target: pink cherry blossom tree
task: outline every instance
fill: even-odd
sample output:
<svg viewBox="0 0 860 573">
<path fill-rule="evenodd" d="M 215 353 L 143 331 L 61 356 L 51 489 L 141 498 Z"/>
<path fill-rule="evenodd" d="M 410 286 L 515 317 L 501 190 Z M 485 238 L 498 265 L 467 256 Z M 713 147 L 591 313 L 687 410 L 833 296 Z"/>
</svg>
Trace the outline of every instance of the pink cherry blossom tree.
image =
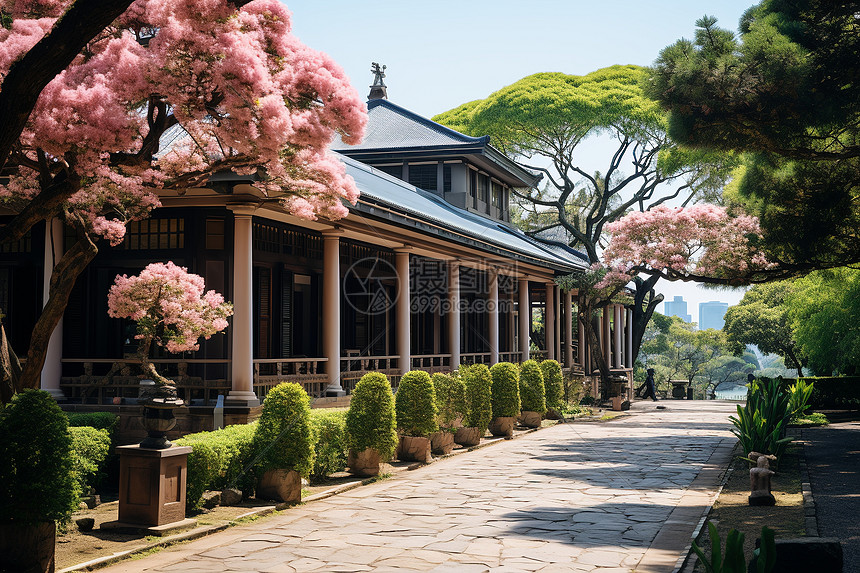
<svg viewBox="0 0 860 573">
<path fill-rule="evenodd" d="M 266 201 L 278 202 L 293 215 L 308 219 L 344 217 L 347 212 L 343 202 L 354 202 L 359 192 L 341 164 L 325 151 L 336 134 L 352 144 L 361 140 L 366 122 L 366 107 L 341 70 L 329 57 L 304 45 L 290 33 L 290 12 L 275 0 L 0 0 L 0 204 L 15 215 L 0 231 L 0 242 L 20 241 L 38 222 L 58 217 L 75 231 L 76 240 L 56 263 L 50 281 L 50 296 L 33 331 L 22 378 L 24 387 L 37 387 L 50 335 L 62 315 L 76 278 L 97 253 L 99 238 L 119 245 L 128 221 L 142 218 L 159 205 L 159 189 L 170 188 L 178 191 L 205 184 L 213 173 L 228 171 L 253 176 Z"/>
<path fill-rule="evenodd" d="M 788 271 L 773 261 L 758 247 L 761 232 L 757 217 L 745 215 L 732 216 L 724 207 L 706 204 L 681 208 L 659 207 L 647 212 L 633 212 L 605 227 L 611 237 L 603 256 L 604 263 L 609 270 L 605 282 L 628 281 L 634 273 L 643 273 L 673 280 L 693 281 L 712 284 L 740 285 L 771 280 Z"/>
<path fill-rule="evenodd" d="M 161 385 L 172 386 L 172 382 L 158 373 L 150 359 L 150 353 L 153 342 L 172 353 L 179 353 L 199 350 L 199 338 L 208 339 L 228 326 L 227 317 L 232 316 L 232 305 L 224 300 L 223 296 L 211 290 L 204 293 L 204 279 L 198 275 L 188 273 L 186 268 L 170 263 L 151 263 L 137 276 L 118 275 L 108 294 L 108 316 L 134 320 L 137 325 L 138 354 L 144 373 Z"/>
</svg>

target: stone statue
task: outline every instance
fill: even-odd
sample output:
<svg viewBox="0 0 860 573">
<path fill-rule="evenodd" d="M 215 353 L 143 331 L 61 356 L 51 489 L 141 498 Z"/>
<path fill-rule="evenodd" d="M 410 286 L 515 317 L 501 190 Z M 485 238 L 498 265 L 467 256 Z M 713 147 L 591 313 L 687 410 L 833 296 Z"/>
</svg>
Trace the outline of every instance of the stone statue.
<svg viewBox="0 0 860 573">
<path fill-rule="evenodd" d="M 748 499 L 749 505 L 754 506 L 771 506 L 775 505 L 775 499 L 771 492 L 771 479 L 775 472 L 769 469 L 769 463 L 776 460 L 776 456 L 762 454 L 758 452 L 750 452 L 747 457 L 756 463 L 756 467 L 750 469 L 750 473 L 751 493 Z"/>
</svg>

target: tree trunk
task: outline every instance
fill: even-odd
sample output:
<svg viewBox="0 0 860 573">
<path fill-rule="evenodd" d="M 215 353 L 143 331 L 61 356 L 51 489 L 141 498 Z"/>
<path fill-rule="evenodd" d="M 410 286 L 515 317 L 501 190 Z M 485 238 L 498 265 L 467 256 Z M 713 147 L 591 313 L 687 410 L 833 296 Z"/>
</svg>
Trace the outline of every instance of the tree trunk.
<svg viewBox="0 0 860 573">
<path fill-rule="evenodd" d="M 40 384 L 40 376 L 45 360 L 49 341 L 54 330 L 62 317 L 77 278 L 94 258 L 98 251 L 96 245 L 85 237 L 80 237 L 74 246 L 61 257 L 53 269 L 50 281 L 49 297 L 33 330 L 27 355 L 27 359 L 23 369 L 20 386 L 16 391 L 31 388 L 38 388 Z"/>
<path fill-rule="evenodd" d="M 785 354 L 792 364 L 795 369 L 797 370 L 798 374 L 798 378 L 803 377 L 802 366 L 799 360 L 796 356 L 791 350 L 787 350 Z"/>
<path fill-rule="evenodd" d="M 605 399 L 609 397 L 610 381 L 610 370 L 606 355 L 603 353 L 597 332 L 591 319 L 593 313 L 596 309 L 588 298 L 583 289 L 578 296 L 578 318 L 584 326 L 585 333 L 588 339 L 593 361 L 597 367 L 600 374 L 600 387 L 601 399 Z"/>
<path fill-rule="evenodd" d="M 642 340 L 647 326 L 657 306 L 664 298 L 662 294 L 657 294 L 654 287 L 660 277 L 655 275 L 645 280 L 638 276 L 633 279 L 636 286 L 634 298 L 634 302 L 631 309 L 633 314 L 632 329 L 633 346 L 632 350 L 633 362 L 635 363 L 642 345 Z"/>
</svg>

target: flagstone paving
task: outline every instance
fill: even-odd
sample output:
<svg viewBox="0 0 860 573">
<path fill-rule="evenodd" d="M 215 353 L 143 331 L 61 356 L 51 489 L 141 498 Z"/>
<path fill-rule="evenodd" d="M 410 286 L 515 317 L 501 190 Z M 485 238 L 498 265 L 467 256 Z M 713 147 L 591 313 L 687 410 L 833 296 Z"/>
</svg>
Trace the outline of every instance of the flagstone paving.
<svg viewBox="0 0 860 573">
<path fill-rule="evenodd" d="M 667 410 L 656 410 L 652 402 L 636 402 L 632 416 L 606 423 L 578 423 L 561 425 L 449 459 L 271 517 L 133 561 L 120 563 L 108 571 L 181 573 L 243 571 L 282 573 L 297 571 L 478 571 L 671 572 L 684 553 L 704 511 L 712 502 L 735 439 L 730 435 L 728 418 L 735 406 L 726 402 L 667 402 Z"/>
</svg>

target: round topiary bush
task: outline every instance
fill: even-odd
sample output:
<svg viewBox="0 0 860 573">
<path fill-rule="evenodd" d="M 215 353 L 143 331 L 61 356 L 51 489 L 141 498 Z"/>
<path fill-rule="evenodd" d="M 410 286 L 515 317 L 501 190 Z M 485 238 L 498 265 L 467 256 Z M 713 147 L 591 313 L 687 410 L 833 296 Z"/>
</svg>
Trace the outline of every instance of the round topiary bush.
<svg viewBox="0 0 860 573">
<path fill-rule="evenodd" d="M 382 461 L 387 461 L 392 458 L 398 442 L 394 404 L 394 399 L 389 381 L 383 373 L 369 372 L 362 377 L 352 392 L 350 406 L 346 416 L 346 440 L 348 449 L 357 452 L 372 448 L 378 452 Z"/>
<path fill-rule="evenodd" d="M 432 375 L 432 380 L 435 393 L 435 401 L 438 413 L 437 419 L 439 427 L 444 430 L 452 430 L 457 424 L 465 419 L 467 407 L 465 393 L 465 382 L 457 372 L 451 374 L 437 373 Z"/>
<path fill-rule="evenodd" d="M 492 418 L 507 417 L 517 417 L 520 411 L 520 397 L 518 383 L 519 373 L 516 365 L 509 362 L 501 362 L 491 366 L 490 371 L 492 382 Z"/>
<path fill-rule="evenodd" d="M 542 370 L 537 361 L 533 360 L 527 360 L 521 364 L 519 379 L 519 387 L 521 399 L 521 407 L 523 411 L 536 412 L 542 414 L 546 411 L 546 404 L 544 380 Z"/>
<path fill-rule="evenodd" d="M 287 469 L 294 470 L 303 477 L 308 477 L 313 467 L 314 459 L 314 438 L 310 421 L 310 399 L 303 387 L 295 383 L 282 383 L 270 390 L 264 401 L 262 412 L 254 437 L 254 451 L 259 453 L 258 470 L 260 474 L 272 469 Z"/>
<path fill-rule="evenodd" d="M 433 382 L 429 374 L 423 371 L 417 370 L 405 373 L 401 379 L 395 398 L 395 406 L 398 431 L 407 436 L 426 437 L 438 430 L 438 424 L 436 418 L 437 412 Z"/>
<path fill-rule="evenodd" d="M 492 395 L 492 379 L 489 368 L 483 364 L 478 364 L 461 371 L 465 382 L 465 387 L 467 407 L 467 414 L 464 421 L 465 426 L 479 428 L 481 435 L 485 433 L 493 416 Z"/>
<path fill-rule="evenodd" d="M 547 408 L 560 412 L 562 405 L 564 389 L 563 384 L 563 376 L 561 366 L 556 360 L 545 360 L 540 363 L 540 367 L 544 377 L 546 404 Z"/>
<path fill-rule="evenodd" d="M 325 480 L 328 475 L 345 469 L 347 465 L 347 451 L 345 433 L 346 410 L 314 409 L 311 413 L 311 422 L 314 430 L 315 440 L 315 460 L 313 470 L 310 477 L 312 482 L 320 482 Z"/>
</svg>

